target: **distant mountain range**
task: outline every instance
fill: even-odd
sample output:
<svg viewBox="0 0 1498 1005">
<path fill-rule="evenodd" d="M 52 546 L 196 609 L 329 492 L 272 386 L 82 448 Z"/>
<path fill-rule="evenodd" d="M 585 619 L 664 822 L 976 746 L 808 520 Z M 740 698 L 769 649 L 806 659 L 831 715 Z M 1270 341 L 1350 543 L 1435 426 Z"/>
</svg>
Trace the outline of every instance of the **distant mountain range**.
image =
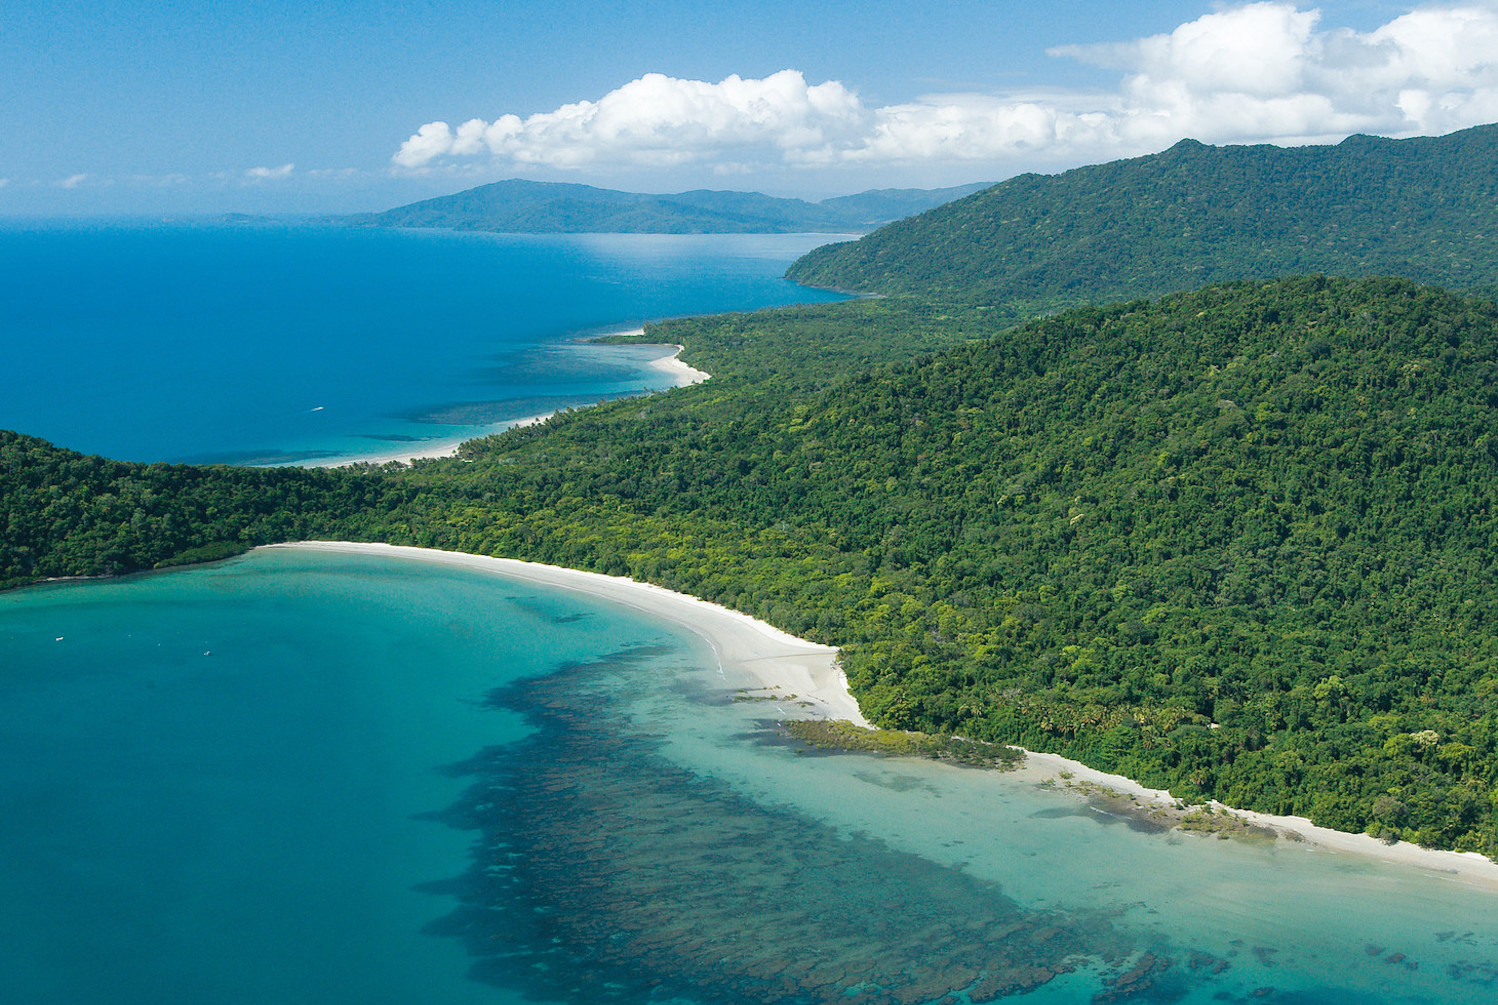
<svg viewBox="0 0 1498 1005">
<path fill-rule="evenodd" d="M 377 213 L 341 217 L 338 222 L 359 226 L 430 228 L 520 233 L 861 233 L 986 188 L 989 182 L 939 189 L 880 189 L 813 203 L 749 192 L 697 190 L 670 195 L 631 193 L 578 184 L 536 182 L 517 179 L 499 182 Z"/>
<path fill-rule="evenodd" d="M 1157 296 L 1220 281 L 1316 272 L 1353 276 L 1394 275 L 1475 291 L 1498 291 L 1498 125 L 1486 125 L 1439 137 L 1396 140 L 1358 135 L 1333 146 L 1208 146 L 1187 139 L 1161 154 L 1074 169 L 1058 175 L 1023 175 L 878 231 L 861 240 L 817 249 L 793 265 L 788 276 L 810 285 L 1002 305 L 1019 316 L 1031 316 L 1075 304 Z"/>
</svg>

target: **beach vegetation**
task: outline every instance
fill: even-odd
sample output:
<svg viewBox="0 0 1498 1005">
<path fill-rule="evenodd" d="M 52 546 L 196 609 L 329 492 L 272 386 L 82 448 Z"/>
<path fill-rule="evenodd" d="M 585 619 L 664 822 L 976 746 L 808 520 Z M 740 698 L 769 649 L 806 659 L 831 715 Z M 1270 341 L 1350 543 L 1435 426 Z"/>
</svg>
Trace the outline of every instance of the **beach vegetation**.
<svg viewBox="0 0 1498 1005">
<path fill-rule="evenodd" d="M 780 724 L 788 734 L 809 746 L 823 749 L 883 754 L 893 756 L 916 756 L 970 766 L 1011 770 L 1023 764 L 1024 752 L 1018 748 L 946 734 L 934 735 L 916 731 L 871 729 L 843 720 L 808 719 L 786 721 Z"/>
</svg>

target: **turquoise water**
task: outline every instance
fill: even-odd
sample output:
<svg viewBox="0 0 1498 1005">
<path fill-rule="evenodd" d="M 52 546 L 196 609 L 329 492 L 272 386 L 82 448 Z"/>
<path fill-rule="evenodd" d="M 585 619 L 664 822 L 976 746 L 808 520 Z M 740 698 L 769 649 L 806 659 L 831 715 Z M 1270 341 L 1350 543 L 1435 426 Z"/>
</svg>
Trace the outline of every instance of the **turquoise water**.
<svg viewBox="0 0 1498 1005">
<path fill-rule="evenodd" d="M 681 647 L 674 635 L 635 616 L 467 572 L 312 554 L 267 553 L 219 567 L 113 583 L 46 587 L 0 596 L 0 944 L 0 997 L 8 1003 L 107 1002 L 494 1002 L 505 997 L 468 979 L 462 947 L 421 930 L 450 907 L 450 898 L 422 887 L 452 879 L 468 861 L 469 835 L 434 820 L 467 784 L 448 769 L 491 745 L 512 742 L 529 732 L 520 715 L 484 704 L 489 689 L 592 656 L 600 632 L 623 646 Z"/>
<path fill-rule="evenodd" d="M 1498 895 L 1434 874 L 1283 843 L 1258 845 L 1137 830 L 1062 788 L 930 763 L 804 752 L 775 723 L 796 708 L 783 700 L 744 701 L 700 639 L 619 608 L 474 572 L 391 559 L 276 550 L 209 567 L 110 582 L 52 584 L 0 596 L 0 1002 L 221 1003 L 808 1002 L 1073 1002 L 1488 1003 L 1498 998 Z M 7 298 L 7 367 L 0 370 L 0 425 L 121 458 L 274 461 L 388 452 L 392 446 L 484 430 L 487 423 L 660 385 L 634 353 L 578 347 L 573 338 L 662 316 L 817 298 L 777 279 L 785 264 L 822 237 L 511 237 L 274 227 L 11 227 L 0 230 L 0 292 Z"/>
<path fill-rule="evenodd" d="M 579 337 L 634 328 L 652 319 L 836 298 L 780 279 L 786 265 L 829 235 L 505 235 L 291 226 L 22 224 L 0 225 L 0 301 L 4 301 L 6 366 L 0 369 L 0 425 L 78 450 L 132 461 L 184 460 L 271 463 L 368 456 L 481 434 L 497 423 L 669 385 L 663 375 L 644 366 L 639 350 L 579 347 Z"/>
<path fill-rule="evenodd" d="M 0 960 L 6 1002 L 653 1002 L 912 1002 L 1013 995 L 1018 1002 L 1491 1002 L 1498 991 L 1498 896 L 1442 876 L 1284 843 L 1257 844 L 1145 832 L 1093 811 L 1075 796 L 1008 776 L 914 761 L 808 754 L 774 726 L 794 703 L 745 700 L 701 641 L 616 607 L 475 572 L 400 560 L 276 550 L 219 565 L 115 582 L 57 584 L 0 596 Z"/>
</svg>

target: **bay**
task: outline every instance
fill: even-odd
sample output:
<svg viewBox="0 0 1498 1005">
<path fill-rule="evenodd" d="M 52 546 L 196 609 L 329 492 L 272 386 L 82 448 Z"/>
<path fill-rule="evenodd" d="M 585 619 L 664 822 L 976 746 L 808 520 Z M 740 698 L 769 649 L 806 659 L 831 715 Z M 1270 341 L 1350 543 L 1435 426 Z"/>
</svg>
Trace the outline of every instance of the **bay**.
<svg viewBox="0 0 1498 1005">
<path fill-rule="evenodd" d="M 671 385 L 670 378 L 647 364 L 661 352 L 585 346 L 579 340 L 661 318 L 836 299 L 837 295 L 796 286 L 781 278 L 786 265 L 830 235 L 512 235 L 277 225 L 10 222 L 0 227 L 0 297 L 8 306 L 0 335 L 8 365 L 0 370 L 0 425 L 74 449 L 125 460 L 254 463 L 323 462 L 382 456 L 485 434 L 512 420 Z"/>
<path fill-rule="evenodd" d="M 265 553 L 220 566 L 109 583 L 48 586 L 0 596 L 0 939 L 0 982 L 6 1002 L 494 1002 L 494 990 L 467 980 L 465 955 L 458 945 L 421 931 L 444 911 L 445 898 L 419 887 L 451 879 L 468 861 L 469 836 L 434 819 L 467 785 L 450 767 L 529 732 L 522 715 L 486 706 L 490 688 L 593 656 L 599 633 L 623 647 L 681 648 L 677 635 L 634 615 L 476 574 L 317 555 Z"/>
<path fill-rule="evenodd" d="M 795 698 L 724 677 L 713 648 L 689 632 L 603 601 L 447 565 L 289 549 L 262 551 L 219 565 L 110 582 L 53 584 L 0 596 L 0 940 L 0 982 L 13 1002 L 487 1001 L 908 1002 L 945 1000 L 949 990 L 1026 1002 L 1489 1002 L 1498 986 L 1498 897 L 1448 876 L 1285 842 L 1244 843 L 1138 829 L 1055 783 L 920 761 L 805 752 L 775 725 L 800 711 Z"/>
</svg>

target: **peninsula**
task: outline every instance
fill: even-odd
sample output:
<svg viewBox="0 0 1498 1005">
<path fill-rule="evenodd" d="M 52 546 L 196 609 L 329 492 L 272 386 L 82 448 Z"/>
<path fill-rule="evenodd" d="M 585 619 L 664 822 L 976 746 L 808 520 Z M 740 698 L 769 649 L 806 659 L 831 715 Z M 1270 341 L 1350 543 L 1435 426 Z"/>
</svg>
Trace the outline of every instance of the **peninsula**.
<svg viewBox="0 0 1498 1005">
<path fill-rule="evenodd" d="M 1382 204 L 1439 287 L 1404 278 L 1297 277 L 1235 281 L 1012 323 L 1022 306 L 984 285 L 1005 245 L 960 239 L 932 223 L 981 208 L 989 192 L 864 239 L 953 277 L 930 294 L 659 323 L 640 338 L 673 345 L 712 382 L 581 410 L 461 446 L 457 457 L 329 470 L 134 465 L 81 456 L 17 434 L 0 434 L 0 494 L 10 527 L 0 551 L 0 581 L 12 586 L 51 576 L 107 574 L 221 557 L 255 545 L 315 538 L 381 542 L 513 558 L 632 578 L 715 602 L 839 651 L 862 714 L 879 726 L 958 734 L 1059 755 L 1193 802 L 1212 801 L 1382 839 L 1495 855 L 1498 769 L 1498 650 L 1491 622 L 1498 605 L 1498 515 L 1498 305 L 1483 296 L 1492 260 L 1441 249 L 1476 247 L 1478 222 L 1457 233 L 1440 213 L 1404 214 L 1424 175 L 1398 167 L 1433 143 L 1479 147 L 1498 135 L 1487 127 L 1436 140 L 1343 144 L 1335 155 L 1352 175 L 1387 178 Z M 1119 256 L 1144 258 L 1159 235 L 1119 215 L 1108 189 L 1067 205 L 1056 247 L 1096 244 L 1083 222 L 1112 217 Z M 1298 237 L 1226 225 L 1201 254 L 1228 272 L 1252 249 L 1289 246 Z M 1492 215 L 1463 193 L 1498 187 L 1498 160 L 1476 160 L 1454 201 Z M 1297 233 L 1330 234 L 1343 204 L 1328 201 L 1322 214 L 1296 218 Z M 1187 148 L 1158 163 L 1231 161 L 1240 151 Z M 1102 301 L 1116 290 L 1079 271 L 1072 297 Z M 859 244 L 811 258 L 794 273 L 862 253 Z M 1219 191 L 1223 205 L 1245 204 L 1257 187 Z"/>
</svg>

